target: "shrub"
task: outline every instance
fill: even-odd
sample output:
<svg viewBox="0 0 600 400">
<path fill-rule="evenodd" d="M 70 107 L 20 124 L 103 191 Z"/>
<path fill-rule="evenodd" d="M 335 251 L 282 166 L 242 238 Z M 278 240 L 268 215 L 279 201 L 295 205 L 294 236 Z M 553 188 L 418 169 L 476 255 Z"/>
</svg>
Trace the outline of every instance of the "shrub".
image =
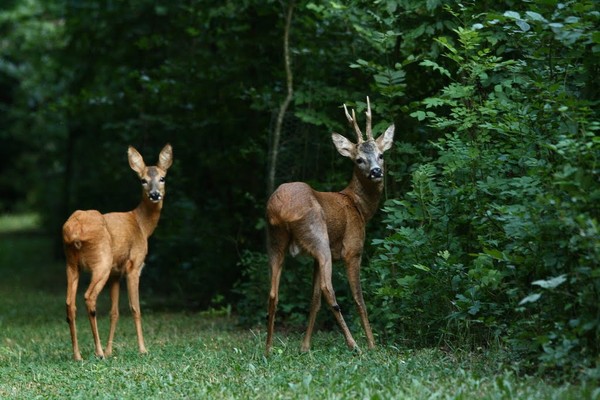
<svg viewBox="0 0 600 400">
<path fill-rule="evenodd" d="M 534 367 L 598 373 L 600 290 L 597 163 L 599 142 L 596 136 L 599 126 L 593 95 L 586 90 L 584 82 L 593 82 L 597 64 L 588 61 L 596 56 L 598 38 L 593 28 L 599 14 L 591 12 L 592 2 L 578 2 L 547 10 L 546 18 L 535 10 L 489 15 L 471 26 L 455 29 L 455 37 L 441 37 L 436 40 L 444 48 L 448 66 L 429 59 L 421 62 L 421 66 L 443 74 L 449 81 L 436 96 L 425 99 L 411 116 L 426 123 L 439 134 L 422 152 L 434 152 L 433 160 L 412 166 L 411 189 L 403 198 L 389 200 L 384 206 L 388 235 L 375 241 L 379 253 L 368 268 L 377 305 L 373 319 L 390 339 L 422 344 L 440 342 L 480 345 L 493 341 L 508 345 Z"/>
</svg>

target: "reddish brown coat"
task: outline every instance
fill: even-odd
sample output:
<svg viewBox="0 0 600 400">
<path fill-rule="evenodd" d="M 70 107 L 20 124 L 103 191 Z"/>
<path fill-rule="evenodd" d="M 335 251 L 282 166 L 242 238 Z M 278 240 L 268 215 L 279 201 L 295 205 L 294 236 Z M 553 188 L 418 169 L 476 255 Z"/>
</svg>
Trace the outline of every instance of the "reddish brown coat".
<svg viewBox="0 0 600 400">
<path fill-rule="evenodd" d="M 164 177 L 172 163 L 172 149 L 170 145 L 166 145 L 161 152 L 157 166 L 146 166 L 141 155 L 131 146 L 128 150 L 129 163 L 142 182 L 142 200 L 136 209 L 128 212 L 117 212 L 102 214 L 95 210 L 76 210 L 64 224 L 62 233 L 66 258 L 67 284 L 66 308 L 73 348 L 73 359 L 82 360 L 78 345 L 76 325 L 76 294 L 81 269 L 91 272 L 91 282 L 84 295 L 95 345 L 95 354 L 99 357 L 109 356 L 112 352 L 113 340 L 119 314 L 118 305 L 120 278 L 127 277 L 128 293 L 137 333 L 139 351 L 144 354 L 146 350 L 143 338 L 139 300 L 139 279 L 148 249 L 147 239 L 153 232 L 159 220 L 165 193 Z M 108 281 L 111 298 L 111 319 L 108 343 L 105 352 L 102 348 L 98 332 L 96 317 L 96 304 L 98 295 Z"/>
<path fill-rule="evenodd" d="M 351 290 L 367 337 L 368 348 L 372 348 L 375 344 L 369 323 L 359 278 L 360 266 L 365 237 L 365 226 L 377 210 L 383 187 L 383 153 L 392 146 L 394 130 L 393 124 L 376 139 L 372 138 L 370 105 L 367 97 L 367 139 L 363 140 L 362 134 L 356 123 L 355 116 L 351 117 L 346 110 L 346 116 L 357 132 L 358 143 L 354 144 L 339 134 L 333 133 L 332 139 L 339 153 L 351 159 L 355 164 L 353 176 L 348 186 L 340 192 L 318 192 L 302 181 L 281 184 L 270 197 L 266 209 L 268 228 L 268 253 L 271 272 L 271 287 L 269 295 L 266 353 L 271 352 L 275 315 L 278 299 L 279 284 L 286 251 L 294 255 L 303 252 L 315 258 L 313 274 L 313 292 L 307 330 L 302 345 L 303 352 L 309 350 L 316 315 L 320 307 L 322 294 L 332 310 L 350 348 L 359 349 L 344 321 L 331 283 L 332 260 L 344 260 Z"/>
</svg>

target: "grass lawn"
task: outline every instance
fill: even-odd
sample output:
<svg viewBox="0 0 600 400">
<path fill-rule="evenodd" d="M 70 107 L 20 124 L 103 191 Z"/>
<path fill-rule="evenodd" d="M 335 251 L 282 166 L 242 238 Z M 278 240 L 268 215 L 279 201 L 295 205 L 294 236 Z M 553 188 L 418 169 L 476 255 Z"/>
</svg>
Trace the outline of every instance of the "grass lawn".
<svg viewBox="0 0 600 400">
<path fill-rule="evenodd" d="M 64 264 L 50 260 L 50 239 L 40 235 L 14 234 L 0 230 L 0 399 L 71 398 L 175 399 L 180 398 L 217 399 L 366 399 L 591 399 L 600 399 L 600 390 L 591 384 L 576 385 L 551 383 L 538 377 L 518 376 L 499 360 L 498 354 L 454 354 L 434 349 L 411 349 L 382 346 L 358 355 L 347 350 L 340 332 L 315 332 L 312 352 L 305 354 L 299 352 L 301 336 L 277 331 L 272 356 L 263 358 L 265 336 L 264 327 L 256 330 L 240 330 L 233 319 L 209 317 L 183 312 L 160 312 L 142 307 L 145 339 L 150 354 L 138 355 L 133 321 L 126 307 L 126 295 L 122 295 L 122 315 L 117 328 L 114 357 L 101 361 L 94 357 L 90 329 L 81 295 L 78 300 L 78 329 L 83 362 L 72 362 L 70 338 L 65 316 L 65 287 Z M 98 309 L 101 339 L 105 345 L 108 331 L 108 293 L 103 291 Z M 365 341 L 357 332 L 359 345 Z M 80 294 L 85 290 L 80 283 Z"/>
</svg>

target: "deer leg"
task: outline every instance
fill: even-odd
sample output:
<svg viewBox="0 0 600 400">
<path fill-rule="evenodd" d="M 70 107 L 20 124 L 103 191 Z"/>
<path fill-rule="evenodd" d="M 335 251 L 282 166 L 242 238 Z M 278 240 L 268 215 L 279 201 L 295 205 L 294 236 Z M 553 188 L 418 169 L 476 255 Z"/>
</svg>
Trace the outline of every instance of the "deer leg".
<svg viewBox="0 0 600 400">
<path fill-rule="evenodd" d="M 145 346 L 142 329 L 141 312 L 139 297 L 139 280 L 142 268 L 143 268 L 143 261 L 139 268 L 133 268 L 133 262 L 129 261 L 127 277 L 127 282 L 129 301 L 130 308 L 132 313 L 135 325 L 138 342 L 139 351 L 142 355 L 148 352 Z"/>
<path fill-rule="evenodd" d="M 69 325 L 72 343 L 74 360 L 81 361 L 82 359 L 78 345 L 76 325 L 76 297 L 80 271 L 76 263 L 69 262 L 66 269 L 67 281 L 66 309 L 67 321 Z"/>
<path fill-rule="evenodd" d="M 269 295 L 268 304 L 267 338 L 266 341 L 266 354 L 269 354 L 272 347 L 272 343 L 275 319 L 275 314 L 278 302 L 278 293 L 284 258 L 284 255 L 277 254 L 270 256 L 271 278 L 271 287 Z"/>
<path fill-rule="evenodd" d="M 362 325 L 366 335 L 369 350 L 375 347 L 375 343 L 374 339 L 368 318 L 366 307 L 363 296 L 360 280 L 360 269 L 361 257 L 360 256 L 353 257 L 346 260 L 346 266 L 349 283 L 354 300 L 358 310 Z"/>
<path fill-rule="evenodd" d="M 341 310 L 336 300 L 334 290 L 332 284 L 332 261 L 329 249 L 328 247 L 319 260 L 319 264 L 321 281 L 321 290 L 335 317 L 342 331 L 348 346 L 351 350 L 359 350 L 359 349 L 348 328 L 342 315 Z"/>
<path fill-rule="evenodd" d="M 332 258 L 329 246 L 329 238 L 324 215 L 317 221 L 313 221 L 310 226 L 310 230 L 306 231 L 304 235 L 296 237 L 301 241 L 302 248 L 314 257 L 319 269 L 318 273 L 320 278 L 320 289 L 326 301 L 330 307 L 341 329 L 349 348 L 353 350 L 358 350 L 356 343 L 351 334 L 346 324 L 336 299 L 332 283 Z M 313 289 L 313 297 L 317 290 Z M 315 311 L 311 307 L 311 313 Z"/>
<path fill-rule="evenodd" d="M 319 266 L 316 260 L 314 264 L 313 277 L 313 290 L 310 310 L 307 329 L 302 344 L 301 351 L 306 352 L 310 350 L 310 344 L 316 318 L 317 314 L 320 309 L 321 305 L 321 298 L 322 294 L 320 284 L 321 284 L 320 279 Z"/>
<path fill-rule="evenodd" d="M 100 340 L 98 330 L 96 314 L 96 309 L 97 299 L 99 294 L 105 285 L 109 277 L 110 271 L 110 262 L 103 262 L 96 264 L 98 268 L 92 268 L 92 275 L 91 282 L 84 296 L 86 303 L 88 315 L 95 345 L 95 355 L 100 358 L 104 358 L 104 354 Z"/>
<path fill-rule="evenodd" d="M 289 243 L 289 234 L 284 230 L 270 226 L 268 238 L 268 251 L 271 279 L 271 284 L 268 302 L 267 327 L 267 334 L 265 355 L 267 355 L 271 352 L 274 329 L 275 316 L 278 300 L 278 294 L 282 270 L 285 257 L 285 251 Z"/>
<path fill-rule="evenodd" d="M 105 354 L 107 357 L 111 356 L 113 348 L 113 341 L 117 323 L 119 318 L 119 301 L 120 279 L 120 275 L 109 277 L 110 294 L 111 302 L 110 320 L 110 324 L 109 335 L 107 345 L 105 350 Z"/>
</svg>

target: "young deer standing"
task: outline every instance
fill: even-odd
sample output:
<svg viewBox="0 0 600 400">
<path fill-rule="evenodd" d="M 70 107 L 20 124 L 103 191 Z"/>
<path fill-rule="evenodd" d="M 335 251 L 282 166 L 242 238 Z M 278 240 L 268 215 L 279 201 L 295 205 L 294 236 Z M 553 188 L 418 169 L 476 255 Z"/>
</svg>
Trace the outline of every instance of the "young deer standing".
<svg viewBox="0 0 600 400">
<path fill-rule="evenodd" d="M 302 351 L 308 351 L 317 313 L 320 308 L 322 293 L 330 307 L 344 335 L 349 348 L 359 350 L 345 322 L 336 300 L 332 282 L 332 260 L 342 259 L 345 264 L 350 287 L 365 331 L 369 348 L 373 348 L 375 344 L 368 318 L 359 277 L 360 266 L 365 237 L 365 226 L 377 210 L 383 187 L 383 153 L 392 146 L 394 125 L 389 126 L 385 132 L 375 140 L 372 135 L 370 102 L 367 96 L 366 127 L 366 141 L 357 125 L 354 109 L 351 117 L 344 104 L 346 117 L 356 132 L 358 141 L 356 145 L 337 133 L 332 134 L 333 143 L 340 154 L 351 159 L 355 164 L 352 178 L 348 186 L 340 192 L 317 192 L 304 182 L 285 183 L 278 187 L 268 200 L 266 213 L 268 224 L 268 253 L 271 272 L 271 286 L 268 304 L 268 319 L 266 353 L 271 351 L 280 278 L 286 249 L 294 256 L 302 251 L 314 257 L 313 290 L 307 330 L 301 346 Z"/>
<path fill-rule="evenodd" d="M 128 149 L 129 166 L 138 174 L 142 184 L 142 199 L 137 208 L 131 211 L 102 214 L 95 210 L 82 211 L 78 210 L 73 213 L 63 226 L 63 239 L 66 258 L 67 289 L 66 304 L 67 321 L 69 325 L 73 348 L 73 356 L 75 360 L 82 360 L 78 345 L 76 326 L 76 294 L 81 268 L 91 271 L 91 282 L 85 294 L 85 299 L 88 315 L 95 344 L 95 353 L 97 357 L 111 356 L 115 330 L 119 315 L 118 301 L 120 280 L 122 276 L 126 276 L 130 306 L 134 319 L 140 353 L 146 353 L 142 330 L 139 297 L 139 280 L 148 248 L 147 240 L 152 234 L 158 223 L 165 193 L 165 176 L 172 163 L 172 148 L 168 143 L 160 152 L 157 166 L 146 166 L 140 153 L 131 146 Z M 111 306 L 110 317 L 110 328 L 107 346 L 104 353 L 99 337 L 96 316 L 96 307 L 97 297 L 107 282 L 110 287 Z"/>
</svg>

